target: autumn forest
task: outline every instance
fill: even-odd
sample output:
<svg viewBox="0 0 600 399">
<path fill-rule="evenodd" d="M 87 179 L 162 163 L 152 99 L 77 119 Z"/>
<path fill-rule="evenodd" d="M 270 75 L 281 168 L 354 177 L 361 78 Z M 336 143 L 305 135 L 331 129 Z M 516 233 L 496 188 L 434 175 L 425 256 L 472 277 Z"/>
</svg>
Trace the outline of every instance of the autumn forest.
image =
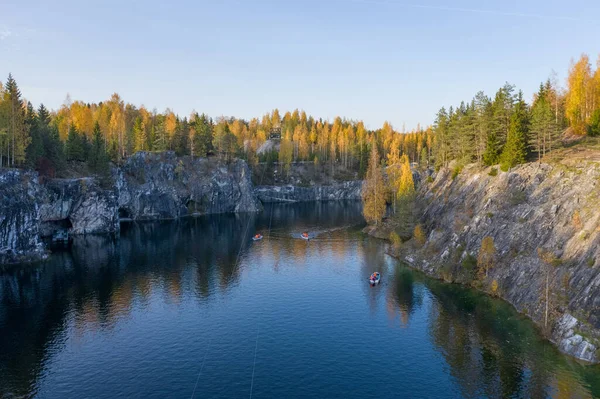
<svg viewBox="0 0 600 399">
<path fill-rule="evenodd" d="M 170 108 L 161 113 L 128 103 L 115 93 L 106 101 L 94 104 L 68 98 L 59 110 L 49 110 L 42 104 L 35 108 L 19 90 L 16 80 L 10 74 L 5 84 L 0 84 L 0 167 L 31 167 L 48 176 L 60 175 L 69 163 L 86 163 L 93 173 L 107 173 L 110 162 L 118 164 L 137 151 L 174 151 L 181 156 L 202 157 L 213 154 L 227 160 L 233 157 L 243 158 L 252 165 L 262 161 L 278 161 L 287 167 L 295 161 L 307 161 L 355 171 L 361 176 L 365 175 L 374 143 L 379 161 L 389 166 L 405 156 L 410 162 L 425 166 L 447 166 L 453 159 L 459 165 L 475 162 L 491 165 L 500 164 L 503 170 L 531 160 L 539 159 L 558 145 L 564 134 L 600 136 L 600 64 L 594 69 L 587 54 L 577 60 L 572 61 L 564 89 L 555 76 L 541 81 L 538 91 L 529 103 L 513 85 L 506 83 L 491 97 L 482 92 L 476 93 L 473 99 L 439 110 L 433 126 L 398 132 L 387 121 L 380 129 L 368 130 L 363 122 L 336 117 L 333 121 L 319 119 L 299 110 L 283 113 L 276 109 L 262 116 L 248 120 L 225 117 L 214 117 L 194 112 L 188 116 L 177 115 Z M 282 137 L 277 151 L 258 151 L 274 132 Z"/>
</svg>

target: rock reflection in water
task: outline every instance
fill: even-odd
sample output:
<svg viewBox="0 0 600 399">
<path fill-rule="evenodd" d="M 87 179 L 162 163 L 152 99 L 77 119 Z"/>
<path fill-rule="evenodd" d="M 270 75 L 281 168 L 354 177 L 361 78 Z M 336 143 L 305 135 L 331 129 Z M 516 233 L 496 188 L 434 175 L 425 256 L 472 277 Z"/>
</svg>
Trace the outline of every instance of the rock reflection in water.
<svg viewBox="0 0 600 399">
<path fill-rule="evenodd" d="M 599 368 L 585 367 L 563 357 L 537 334 L 531 323 L 516 314 L 509 305 L 462 288 L 435 281 L 402 266 L 386 255 L 383 243 L 361 236 L 362 220 L 359 203 L 268 205 L 262 214 L 217 215 L 166 222 L 123 224 L 120 238 L 104 236 L 77 237 L 70 250 L 57 250 L 48 261 L 40 265 L 8 268 L 0 272 L 0 397 L 69 396 L 113 397 L 117 395 L 189 396 L 206 340 L 213 332 L 224 339 L 216 359 L 208 359 L 206 378 L 233 379 L 221 387 L 202 385 L 205 396 L 238 397 L 247 393 L 256 329 L 254 307 L 258 307 L 264 335 L 257 363 L 257 397 L 271 395 L 292 397 L 319 391 L 323 396 L 366 397 L 415 394 L 413 397 L 589 397 L 600 394 Z M 353 376 L 366 374 L 368 368 L 387 380 L 385 390 L 375 393 Z M 124 374 L 119 351 L 130 346 L 142 351 L 122 354 L 137 359 L 134 370 Z M 372 289 L 366 281 L 375 268 L 383 274 L 382 284 Z M 385 346 L 379 354 L 364 350 L 364 343 L 375 338 Z M 304 230 L 315 232 L 315 239 L 308 242 L 293 237 Z M 95 353 L 104 361 L 82 359 L 81 353 Z M 258 231 L 265 235 L 264 241 L 253 243 L 250 238 Z M 166 319 L 168 312 L 177 312 L 173 328 Z M 435 377 L 430 381 L 420 381 L 428 372 Z"/>
</svg>

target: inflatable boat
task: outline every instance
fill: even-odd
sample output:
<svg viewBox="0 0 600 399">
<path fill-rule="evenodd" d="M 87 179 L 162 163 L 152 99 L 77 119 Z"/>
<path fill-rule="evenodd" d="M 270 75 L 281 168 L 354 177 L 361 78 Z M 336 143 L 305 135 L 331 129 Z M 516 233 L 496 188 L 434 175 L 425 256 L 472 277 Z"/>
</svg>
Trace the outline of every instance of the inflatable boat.
<svg viewBox="0 0 600 399">
<path fill-rule="evenodd" d="M 379 272 L 376 272 L 372 274 L 369 279 L 371 285 L 375 285 L 379 284 L 380 280 L 381 280 L 381 276 Z"/>
</svg>

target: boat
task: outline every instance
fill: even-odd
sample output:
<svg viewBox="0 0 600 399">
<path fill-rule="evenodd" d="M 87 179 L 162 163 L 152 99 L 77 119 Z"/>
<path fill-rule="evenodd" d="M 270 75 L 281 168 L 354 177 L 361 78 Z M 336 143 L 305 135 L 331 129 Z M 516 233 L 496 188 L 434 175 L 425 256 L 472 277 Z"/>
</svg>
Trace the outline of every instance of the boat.
<svg viewBox="0 0 600 399">
<path fill-rule="evenodd" d="M 301 238 L 307 240 L 307 241 L 310 240 L 310 235 L 309 237 L 308 232 L 305 232 L 301 234 Z"/>
<path fill-rule="evenodd" d="M 263 239 L 263 235 L 261 234 L 257 234 L 251 239 L 254 241 L 258 241 Z"/>
<path fill-rule="evenodd" d="M 381 276 L 379 272 L 375 272 L 370 276 L 369 280 L 371 285 L 375 285 L 379 284 L 380 280 L 381 280 Z"/>
</svg>

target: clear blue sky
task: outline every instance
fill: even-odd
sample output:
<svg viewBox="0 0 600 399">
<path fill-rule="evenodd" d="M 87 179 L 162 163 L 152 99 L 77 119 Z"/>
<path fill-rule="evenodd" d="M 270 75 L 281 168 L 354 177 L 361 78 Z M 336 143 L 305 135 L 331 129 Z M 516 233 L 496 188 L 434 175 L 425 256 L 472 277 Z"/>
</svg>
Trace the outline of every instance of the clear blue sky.
<svg viewBox="0 0 600 399">
<path fill-rule="evenodd" d="M 90 102 L 103 101 L 117 91 L 125 101 L 161 111 L 170 106 L 179 115 L 188 115 L 193 109 L 214 116 L 226 115 L 247 118 L 259 116 L 276 107 L 283 111 L 301 108 L 314 115 L 329 119 L 337 115 L 363 120 L 373 129 L 388 120 L 398 129 L 431 123 L 438 108 L 470 99 L 479 89 L 491 95 L 506 81 L 516 84 L 529 97 L 554 68 L 563 84 L 571 58 L 587 52 L 595 64 L 600 50 L 600 2 L 596 0 L 475 1 L 321 0 L 277 1 L 273 0 L 149 1 L 36 1 L 4 0 L 0 5 L 0 78 L 4 81 L 11 71 L 28 100 L 55 108 L 62 104 L 68 91 L 72 98 Z"/>
</svg>

